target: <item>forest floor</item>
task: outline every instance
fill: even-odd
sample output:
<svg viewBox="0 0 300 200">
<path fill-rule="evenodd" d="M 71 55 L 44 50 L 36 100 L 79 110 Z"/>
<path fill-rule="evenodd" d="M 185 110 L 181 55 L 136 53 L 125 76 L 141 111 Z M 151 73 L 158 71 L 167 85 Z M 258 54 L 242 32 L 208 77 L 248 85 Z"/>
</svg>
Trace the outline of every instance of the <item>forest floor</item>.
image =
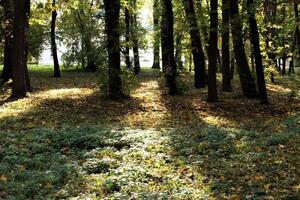
<svg viewBox="0 0 300 200">
<path fill-rule="evenodd" d="M 34 92 L 27 98 L 16 101 L 8 100 L 10 92 L 6 87 L 1 88 L 0 95 L 0 199 L 168 199 L 300 199 L 300 114 L 300 75 L 289 77 L 278 77 L 275 84 L 268 84 L 271 105 L 260 105 L 258 101 L 246 99 L 241 94 L 238 81 L 234 81 L 232 93 L 220 92 L 220 103 L 211 104 L 206 102 L 206 89 L 190 89 L 182 96 L 169 97 L 158 72 L 146 69 L 137 77 L 137 82 L 131 94 L 131 98 L 119 102 L 106 99 L 101 96 L 96 75 L 72 70 L 64 71 L 62 79 L 51 78 L 51 69 L 46 67 L 32 67 L 30 72 Z M 192 88 L 192 76 L 188 74 L 181 78 Z"/>
</svg>

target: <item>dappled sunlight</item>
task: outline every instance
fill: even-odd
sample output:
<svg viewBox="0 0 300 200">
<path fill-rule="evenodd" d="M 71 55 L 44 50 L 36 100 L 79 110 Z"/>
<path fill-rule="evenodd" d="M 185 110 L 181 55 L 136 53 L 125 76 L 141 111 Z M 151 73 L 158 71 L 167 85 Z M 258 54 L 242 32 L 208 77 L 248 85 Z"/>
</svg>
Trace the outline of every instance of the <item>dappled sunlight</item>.
<svg viewBox="0 0 300 200">
<path fill-rule="evenodd" d="M 286 93 L 291 92 L 291 89 L 286 87 L 281 86 L 283 85 L 268 84 L 267 85 L 268 90 L 273 91 L 271 92 L 282 93 Z"/>
<path fill-rule="evenodd" d="M 64 99 L 68 98 L 74 100 L 79 100 L 88 96 L 89 96 L 95 92 L 95 90 L 94 89 L 86 88 L 64 88 L 62 89 L 52 89 L 44 91 L 40 91 L 30 94 L 28 98 L 20 99 L 16 101 L 13 101 L 5 103 L 0 107 L 0 120 L 4 118 L 17 117 L 21 116 L 20 115 L 32 112 L 33 110 L 40 109 L 40 107 L 44 101 L 47 101 L 57 99 Z"/>
</svg>

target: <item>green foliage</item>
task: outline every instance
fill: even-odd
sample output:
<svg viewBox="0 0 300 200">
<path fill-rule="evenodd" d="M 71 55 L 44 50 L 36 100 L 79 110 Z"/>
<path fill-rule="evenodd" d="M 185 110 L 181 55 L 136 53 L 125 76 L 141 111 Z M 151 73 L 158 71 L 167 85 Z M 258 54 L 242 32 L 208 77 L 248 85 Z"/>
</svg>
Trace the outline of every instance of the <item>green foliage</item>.
<svg viewBox="0 0 300 200">
<path fill-rule="evenodd" d="M 183 95 L 187 92 L 189 91 L 189 84 L 187 80 L 186 79 L 185 74 L 181 74 L 176 80 L 177 81 L 177 85 L 178 93 L 179 95 Z"/>
<path fill-rule="evenodd" d="M 271 75 L 275 77 L 278 77 L 280 74 L 280 72 L 279 72 L 277 67 L 274 65 L 268 65 L 264 70 L 265 76 L 270 77 Z"/>
</svg>

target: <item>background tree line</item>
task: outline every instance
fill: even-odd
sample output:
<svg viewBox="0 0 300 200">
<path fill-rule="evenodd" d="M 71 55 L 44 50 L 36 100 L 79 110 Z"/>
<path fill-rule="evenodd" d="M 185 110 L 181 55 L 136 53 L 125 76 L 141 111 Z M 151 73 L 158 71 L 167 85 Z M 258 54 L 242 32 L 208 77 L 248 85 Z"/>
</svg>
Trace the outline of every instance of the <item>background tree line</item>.
<svg viewBox="0 0 300 200">
<path fill-rule="evenodd" d="M 278 0 L 274 1 L 248 0 L 239 1 L 227 0 L 218 1 L 182 0 L 152 0 L 153 10 L 152 42 L 154 59 L 152 68 L 161 69 L 171 96 L 179 93 L 180 81 L 180 74 L 190 70 L 194 75 L 194 88 L 201 88 L 208 87 L 207 101 L 218 102 L 218 73 L 222 74 L 221 89 L 228 92 L 232 90 L 231 82 L 237 73 L 243 93 L 247 98 L 259 98 L 262 103 L 268 103 L 265 75 L 274 83 L 276 76 L 294 73 L 294 67 L 299 65 L 300 43 L 298 0 Z M 138 74 L 141 68 L 140 59 L 140 49 L 147 47 L 147 32 L 143 29 L 138 13 L 143 3 L 136 0 L 106 0 L 102 1 L 88 0 L 73 1 L 61 0 L 48 0 L 48 2 L 11 0 L 7 1 L 2 0 L 0 13 L 1 21 L 0 37 L 1 36 L 0 51 L 3 64 L 2 80 L 3 84 L 12 79 L 12 97 L 24 97 L 31 89 L 27 66 L 28 61 L 37 61 L 42 51 L 48 43 L 51 47 L 54 70 L 54 77 L 60 77 L 60 65 L 57 55 L 57 42 L 61 42 L 66 46 L 67 50 L 63 56 L 64 66 L 76 66 L 91 72 L 95 72 L 100 68 L 105 68 L 104 73 L 107 73 L 108 96 L 114 99 L 124 98 L 125 94 L 123 90 L 121 72 L 123 68 Z M 121 61 L 123 57 L 124 61 L 124 68 Z M 133 55 L 131 59 L 130 50 Z"/>
</svg>

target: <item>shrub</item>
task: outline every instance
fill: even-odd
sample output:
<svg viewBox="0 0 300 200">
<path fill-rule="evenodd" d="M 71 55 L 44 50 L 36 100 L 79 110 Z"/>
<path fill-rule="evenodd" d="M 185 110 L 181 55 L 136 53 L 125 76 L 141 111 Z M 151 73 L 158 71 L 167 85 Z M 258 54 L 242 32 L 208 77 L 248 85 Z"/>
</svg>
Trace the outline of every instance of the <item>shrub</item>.
<svg viewBox="0 0 300 200">
<path fill-rule="evenodd" d="M 120 72 L 122 87 L 123 92 L 126 96 L 130 96 L 130 94 L 133 88 L 137 83 L 137 82 L 136 78 L 134 74 L 131 70 L 124 67 L 121 68 L 121 74 Z M 108 94 L 108 80 L 109 82 L 108 75 L 108 69 L 107 65 L 103 65 L 99 68 L 98 73 L 98 82 L 100 86 L 101 90 L 106 97 Z"/>
</svg>

